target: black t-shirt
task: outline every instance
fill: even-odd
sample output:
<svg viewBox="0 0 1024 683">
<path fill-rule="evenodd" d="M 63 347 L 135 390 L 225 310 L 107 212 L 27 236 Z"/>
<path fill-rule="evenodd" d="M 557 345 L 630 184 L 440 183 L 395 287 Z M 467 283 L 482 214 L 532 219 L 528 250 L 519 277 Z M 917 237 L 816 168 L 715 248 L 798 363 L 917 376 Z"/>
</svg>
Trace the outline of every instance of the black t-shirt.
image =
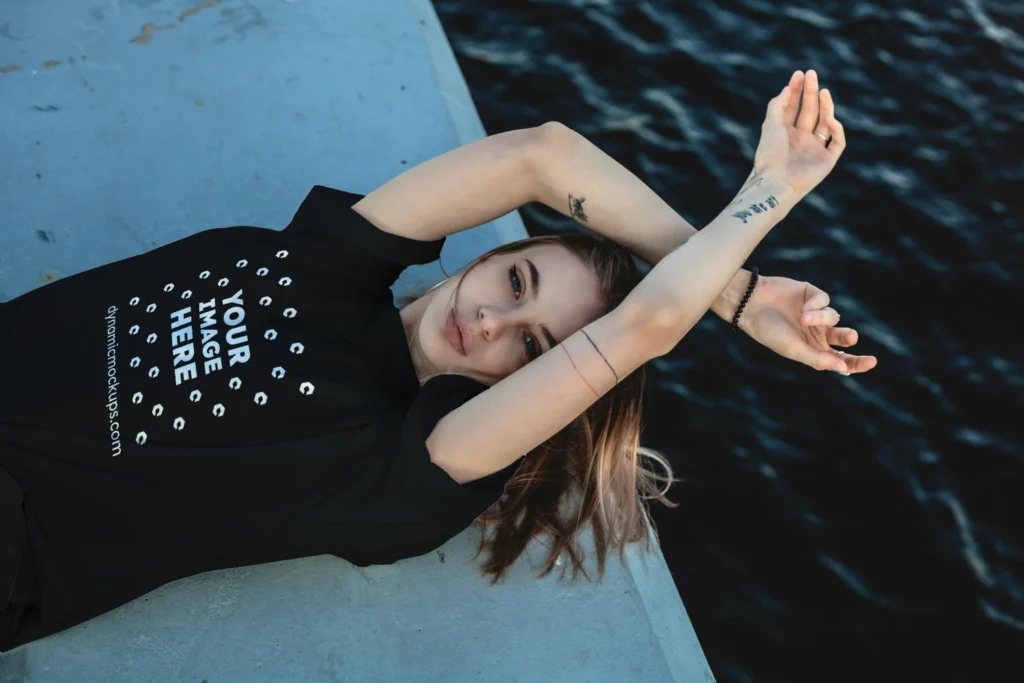
<svg viewBox="0 0 1024 683">
<path fill-rule="evenodd" d="M 469 377 L 437 376 L 420 387 L 390 287 L 406 266 L 436 261 L 444 241 L 420 241 L 383 232 L 350 208 L 362 195 L 315 186 L 284 230 L 240 226 L 205 230 L 148 252 L 47 284 L 0 307 L 0 463 L 20 485 L 39 599 L 14 634 L 0 634 L 0 650 L 38 638 L 94 617 L 173 580 L 210 570 L 331 553 L 362 567 L 428 553 L 462 531 L 499 498 L 521 460 L 488 477 L 461 485 L 430 461 L 424 441 L 440 418 L 487 388 Z"/>
</svg>

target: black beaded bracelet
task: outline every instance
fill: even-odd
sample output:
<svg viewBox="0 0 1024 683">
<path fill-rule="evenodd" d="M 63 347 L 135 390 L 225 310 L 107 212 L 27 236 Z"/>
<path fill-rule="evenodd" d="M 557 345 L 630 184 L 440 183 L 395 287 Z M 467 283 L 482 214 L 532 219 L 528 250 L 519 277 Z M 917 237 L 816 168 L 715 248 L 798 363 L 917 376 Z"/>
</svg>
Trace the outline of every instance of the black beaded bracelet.
<svg viewBox="0 0 1024 683">
<path fill-rule="evenodd" d="M 738 330 L 738 321 L 743 310 L 756 284 L 758 277 L 758 268 L 753 266 L 751 279 L 746 293 L 738 307 L 732 321 L 732 328 L 733 334 L 736 334 Z"/>
</svg>

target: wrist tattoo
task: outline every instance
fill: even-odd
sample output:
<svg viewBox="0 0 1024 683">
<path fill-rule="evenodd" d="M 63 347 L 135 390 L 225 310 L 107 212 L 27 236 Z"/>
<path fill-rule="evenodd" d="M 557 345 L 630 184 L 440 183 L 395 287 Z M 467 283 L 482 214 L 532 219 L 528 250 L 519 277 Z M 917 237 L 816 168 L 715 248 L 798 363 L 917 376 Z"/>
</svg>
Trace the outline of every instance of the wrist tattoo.
<svg viewBox="0 0 1024 683">
<path fill-rule="evenodd" d="M 583 197 L 575 197 L 570 194 L 569 199 L 570 216 L 583 222 L 587 222 L 587 218 L 583 210 L 583 203 L 586 199 Z"/>
<path fill-rule="evenodd" d="M 731 214 L 732 217 L 739 218 L 744 224 L 748 223 L 747 218 L 749 218 L 754 214 L 764 213 L 777 207 L 779 203 L 775 196 L 769 195 L 764 201 L 749 205 L 746 210 L 742 210 L 736 213 Z"/>
<path fill-rule="evenodd" d="M 750 175 L 738 192 L 736 197 L 729 207 L 743 203 L 742 194 L 748 190 L 754 187 L 760 186 L 764 179 L 761 171 L 755 166 Z"/>
</svg>

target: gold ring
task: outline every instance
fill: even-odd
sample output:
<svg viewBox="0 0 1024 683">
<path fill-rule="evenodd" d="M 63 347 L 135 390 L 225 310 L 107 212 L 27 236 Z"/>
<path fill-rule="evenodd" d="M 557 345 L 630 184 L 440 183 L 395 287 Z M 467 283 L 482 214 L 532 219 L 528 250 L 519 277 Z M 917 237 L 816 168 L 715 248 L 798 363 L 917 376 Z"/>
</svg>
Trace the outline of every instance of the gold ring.
<svg viewBox="0 0 1024 683">
<path fill-rule="evenodd" d="M 826 146 L 827 146 L 831 138 L 831 136 L 827 137 L 816 131 L 813 131 L 815 135 L 822 139 Z"/>
</svg>

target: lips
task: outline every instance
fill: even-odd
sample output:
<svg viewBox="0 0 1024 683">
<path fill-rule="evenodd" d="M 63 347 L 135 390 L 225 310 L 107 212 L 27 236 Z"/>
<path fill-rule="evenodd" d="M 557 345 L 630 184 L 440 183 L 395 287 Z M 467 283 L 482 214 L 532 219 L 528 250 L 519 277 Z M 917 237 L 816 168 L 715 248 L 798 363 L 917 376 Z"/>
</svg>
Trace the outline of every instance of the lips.
<svg viewBox="0 0 1024 683">
<path fill-rule="evenodd" d="M 458 323 L 456 317 L 455 311 L 453 308 L 446 321 L 444 333 L 447 340 L 452 348 L 461 355 L 466 355 L 464 339 L 465 339 L 465 332 Z"/>
<path fill-rule="evenodd" d="M 459 339 L 461 351 L 463 355 L 466 355 L 471 345 L 471 337 L 467 328 L 461 324 L 456 316 L 455 320 L 456 328 L 459 333 Z"/>
</svg>

